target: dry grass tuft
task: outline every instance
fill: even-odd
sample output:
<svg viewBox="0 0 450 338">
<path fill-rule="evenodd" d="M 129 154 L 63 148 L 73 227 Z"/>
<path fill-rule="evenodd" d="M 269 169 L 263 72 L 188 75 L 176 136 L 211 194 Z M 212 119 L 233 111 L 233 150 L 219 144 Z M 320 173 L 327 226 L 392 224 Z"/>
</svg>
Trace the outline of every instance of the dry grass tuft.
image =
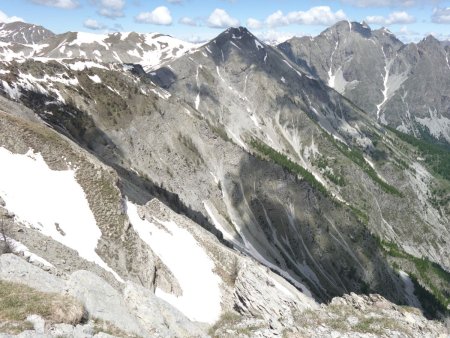
<svg viewBox="0 0 450 338">
<path fill-rule="evenodd" d="M 35 314 L 40 316 L 50 323 L 65 323 L 73 325 L 79 324 L 82 320 L 85 314 L 84 307 L 73 298 L 59 294 L 41 292 L 23 284 L 4 281 L 0 281 L 0 322 L 5 326 L 13 327 L 17 324 L 26 322 L 26 318 L 30 315 Z"/>
</svg>

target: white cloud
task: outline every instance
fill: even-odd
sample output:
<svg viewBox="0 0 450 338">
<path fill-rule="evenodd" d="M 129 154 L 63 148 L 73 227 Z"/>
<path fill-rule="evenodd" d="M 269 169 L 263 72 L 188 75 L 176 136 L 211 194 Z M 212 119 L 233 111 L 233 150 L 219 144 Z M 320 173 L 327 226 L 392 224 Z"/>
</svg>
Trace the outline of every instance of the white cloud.
<svg viewBox="0 0 450 338">
<path fill-rule="evenodd" d="M 101 23 L 100 24 L 97 20 L 91 19 L 86 19 L 83 24 L 86 28 L 94 30 L 100 30 L 105 28 L 105 25 Z"/>
<path fill-rule="evenodd" d="M 222 28 L 235 27 L 240 25 L 240 24 L 239 20 L 231 17 L 226 11 L 222 9 L 216 8 L 210 15 L 207 20 L 207 24 L 209 27 L 216 28 Z"/>
<path fill-rule="evenodd" d="M 179 19 L 179 23 L 190 26 L 197 26 L 197 22 L 193 19 L 188 17 L 183 17 Z"/>
<path fill-rule="evenodd" d="M 413 31 L 412 32 L 408 26 L 404 25 L 396 32 L 395 33 L 396 37 L 405 43 L 416 42 L 418 42 L 423 36 L 423 35 L 418 33 L 418 32 Z"/>
<path fill-rule="evenodd" d="M 283 32 L 272 30 L 267 30 L 269 31 L 265 31 L 257 33 L 256 32 L 256 36 L 261 40 L 268 44 L 273 45 L 275 45 L 283 42 L 295 36 L 291 33 Z M 294 35 L 299 37 L 305 35 L 302 33 L 297 33 Z"/>
<path fill-rule="evenodd" d="M 25 22 L 24 21 L 22 18 L 15 16 L 9 16 L 5 13 L 1 11 L 0 12 L 0 22 L 5 23 L 9 23 L 19 21 Z"/>
<path fill-rule="evenodd" d="M 262 28 L 263 24 L 262 22 L 256 19 L 250 18 L 247 21 L 247 27 L 251 29 L 255 29 L 256 30 Z"/>
<path fill-rule="evenodd" d="M 432 22 L 442 24 L 449 24 L 450 22 L 450 7 L 446 8 L 435 8 L 433 12 L 432 18 Z"/>
<path fill-rule="evenodd" d="M 187 41 L 196 44 L 200 44 L 205 43 L 211 40 L 212 37 L 210 36 L 192 35 L 189 36 L 182 39 L 185 41 Z"/>
<path fill-rule="evenodd" d="M 75 8 L 79 6 L 79 2 L 76 0 L 30 0 L 34 3 L 37 4 L 51 7 L 55 7 L 65 9 L 71 9 Z"/>
<path fill-rule="evenodd" d="M 415 17 L 414 17 L 410 15 L 406 12 L 402 11 L 403 12 L 396 12 L 390 13 L 387 17 L 379 16 L 370 16 L 366 17 L 365 21 L 370 24 L 388 25 L 397 24 L 406 24 L 413 23 L 416 21 Z"/>
<path fill-rule="evenodd" d="M 125 6 L 125 0 L 94 0 L 97 7 L 99 8 L 98 13 L 103 16 L 111 18 L 121 17 L 125 16 L 123 11 Z"/>
<path fill-rule="evenodd" d="M 334 14 L 329 6 L 316 6 L 318 7 L 313 7 L 306 11 L 289 12 L 288 14 L 284 15 L 282 11 L 279 10 L 268 16 L 265 22 L 270 27 L 284 26 L 292 24 L 317 25 L 323 25 L 327 26 L 335 23 L 338 21 L 346 19 L 346 15 L 343 10 L 338 10 Z"/>
<path fill-rule="evenodd" d="M 141 23 L 146 23 L 158 25 L 171 25 L 172 23 L 172 19 L 171 14 L 168 8 L 164 6 L 159 6 L 152 11 L 150 12 L 142 12 L 138 14 L 135 18 L 135 21 Z"/>
<path fill-rule="evenodd" d="M 410 7 L 422 5 L 429 5 L 435 3 L 435 4 L 440 2 L 443 0 L 339 0 L 343 3 L 353 5 L 359 7 Z"/>
</svg>

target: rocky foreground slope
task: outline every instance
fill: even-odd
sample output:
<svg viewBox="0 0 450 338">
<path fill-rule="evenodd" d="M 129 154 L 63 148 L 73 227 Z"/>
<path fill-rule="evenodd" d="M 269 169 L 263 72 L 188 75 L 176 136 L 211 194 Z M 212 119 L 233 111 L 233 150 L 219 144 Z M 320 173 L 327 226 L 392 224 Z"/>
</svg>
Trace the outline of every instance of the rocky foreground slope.
<svg viewBox="0 0 450 338">
<path fill-rule="evenodd" d="M 420 325 L 430 337 L 445 333 L 444 326 L 398 304 L 419 308 L 430 318 L 445 319 L 449 302 L 449 177 L 438 164 L 449 155 L 440 148 L 429 148 L 394 130 L 383 128 L 362 109 L 301 69 L 282 52 L 264 44 L 242 27 L 225 31 L 209 43 L 163 60 L 146 72 L 145 61 L 92 57 L 99 47 L 114 37 L 95 37 L 76 48 L 71 42 L 55 55 L 36 55 L 26 60 L 23 48 L 17 53 L 8 41 L 0 65 L 0 161 L 0 193 L 4 223 L 11 249 L 56 276 L 86 312 L 80 324 L 95 326 L 96 318 L 114 323 L 116 317 L 105 317 L 77 291 L 71 291 L 70 280 L 85 277 L 117 294 L 123 308 L 130 312 L 135 330 L 127 331 L 125 324 L 111 323 L 131 335 L 267 336 L 348 333 L 411 336 Z M 363 298 L 351 294 L 342 302 L 364 302 L 368 312 L 339 326 L 325 316 L 344 323 L 353 312 L 352 307 L 336 311 L 331 300 L 349 293 L 382 295 Z M 370 318 L 402 318 L 381 327 Z M 164 309 L 166 325 L 152 315 L 155 308 Z M 126 302 L 128 285 L 134 288 L 131 304 Z M 70 47 L 84 52 L 73 56 L 63 53 Z M 17 283 L 12 269 L 4 278 Z M 104 52 L 116 55 L 112 43 Z M 323 326 L 318 328 L 314 318 L 322 318 Z M 76 40 L 81 35 L 67 33 Z M 115 307 L 102 305 L 101 310 Z"/>
</svg>

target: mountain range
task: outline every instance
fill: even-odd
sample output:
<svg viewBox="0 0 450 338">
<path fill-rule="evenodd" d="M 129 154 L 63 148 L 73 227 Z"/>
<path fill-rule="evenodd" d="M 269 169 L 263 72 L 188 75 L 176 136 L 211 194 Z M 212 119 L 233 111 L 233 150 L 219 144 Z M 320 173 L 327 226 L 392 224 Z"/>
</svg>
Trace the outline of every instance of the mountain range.
<svg viewBox="0 0 450 338">
<path fill-rule="evenodd" d="M 330 336 L 335 332 L 352 336 L 363 334 L 413 336 L 417 323 L 432 336 L 446 333 L 442 324 L 422 318 L 446 319 L 450 302 L 450 170 L 449 47 L 430 36 L 417 44 L 404 44 L 386 29 L 372 30 L 365 24 L 343 21 L 327 29 L 317 37 L 294 38 L 274 47 L 266 44 L 243 27 L 230 28 L 203 45 L 193 45 L 162 34 L 115 33 L 102 35 L 72 32 L 56 35 L 40 26 L 17 23 L 0 25 L 0 146 L 2 161 L 0 172 L 0 198 L 12 248 L 49 274 L 54 285 L 65 284 L 89 314 L 114 324 L 131 335 L 190 336 L 270 337 L 280 335 Z M 95 285 L 103 289 L 105 283 L 124 300 L 116 309 L 132 309 L 133 318 L 119 320 L 116 313 L 102 313 L 106 298 L 95 298 L 99 304 L 87 301 L 86 290 Z M 378 303 L 396 310 L 382 315 L 384 325 L 373 323 L 365 313 L 342 327 L 323 319 L 324 332 L 312 318 L 354 315 L 360 303 L 369 313 Z M 17 283 L 23 267 L 7 254 L 2 265 L 11 270 L 0 278 Z M 151 316 L 142 323 L 144 311 L 164 311 L 166 327 Z M 31 278 L 25 281 L 32 289 L 43 285 Z M 392 303 L 418 308 L 421 312 L 410 312 Z M 332 302 L 326 309 L 317 305 Z"/>
</svg>

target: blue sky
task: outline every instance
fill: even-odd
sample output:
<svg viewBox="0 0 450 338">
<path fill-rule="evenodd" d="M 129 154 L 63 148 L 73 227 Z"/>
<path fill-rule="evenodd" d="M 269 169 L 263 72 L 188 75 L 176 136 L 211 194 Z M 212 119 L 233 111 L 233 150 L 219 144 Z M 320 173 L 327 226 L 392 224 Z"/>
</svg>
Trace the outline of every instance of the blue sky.
<svg viewBox="0 0 450 338">
<path fill-rule="evenodd" d="M 316 35 L 335 22 L 344 19 L 355 21 L 366 20 L 373 29 L 385 26 L 406 42 L 419 40 L 431 33 L 441 40 L 450 38 L 450 0 L 296 0 L 161 0 L 157 1 L 143 0 L 0 0 L 0 21 L 6 22 L 20 19 L 26 22 L 39 24 L 57 33 L 69 31 L 86 31 L 102 33 L 112 31 L 162 32 L 188 41 L 203 41 L 213 37 L 228 26 L 245 25 L 257 35 L 267 40 L 279 40 L 295 35 Z"/>
</svg>

